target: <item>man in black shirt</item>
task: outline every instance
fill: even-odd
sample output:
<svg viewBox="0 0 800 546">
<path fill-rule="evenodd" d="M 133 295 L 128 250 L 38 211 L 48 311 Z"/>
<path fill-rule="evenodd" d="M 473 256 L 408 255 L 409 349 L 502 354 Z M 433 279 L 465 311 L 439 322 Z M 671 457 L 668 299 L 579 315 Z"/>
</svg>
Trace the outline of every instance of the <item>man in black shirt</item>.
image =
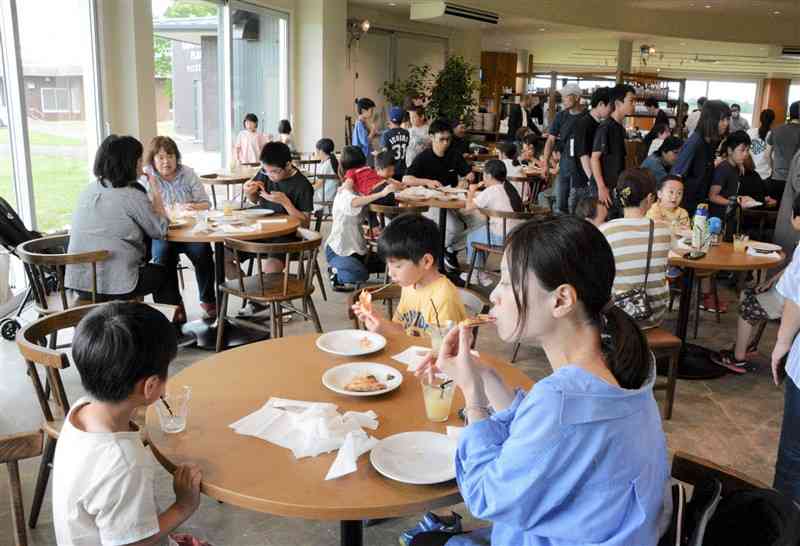
<svg viewBox="0 0 800 546">
<path fill-rule="evenodd" d="M 610 89 L 606 87 L 595 89 L 590 100 L 591 110 L 576 121 L 572 139 L 570 144 L 573 148 L 573 153 L 575 164 L 572 178 L 568 205 L 570 214 L 574 213 L 577 203 L 583 198 L 597 194 L 597 189 L 592 179 L 591 158 L 596 131 L 600 123 L 608 117 L 610 110 Z"/>
<path fill-rule="evenodd" d="M 442 120 L 435 120 L 429 127 L 432 143 L 431 147 L 424 150 L 417 155 L 402 180 L 405 185 L 419 185 L 437 189 L 442 186 L 457 187 L 460 176 L 465 178 L 469 184 L 475 181 L 475 177 L 464 157 L 451 147 L 452 131 L 450 124 Z M 441 210 L 433 208 L 426 214 L 432 219 L 440 223 L 444 222 L 445 240 L 445 262 L 453 269 L 458 269 L 458 260 L 453 252 L 447 250 L 463 231 L 478 225 L 474 215 L 461 213 L 454 209 L 447 209 L 447 214 L 440 214 Z"/>
<path fill-rule="evenodd" d="M 508 116 L 508 127 L 507 140 L 512 141 L 516 140 L 516 133 L 521 127 L 526 127 L 536 134 L 541 136 L 541 132 L 535 122 L 535 117 L 533 111 L 534 104 L 537 98 L 534 94 L 528 94 L 523 97 L 521 104 L 511 104 Z"/>
<path fill-rule="evenodd" d="M 608 207 L 612 207 L 611 191 L 615 188 L 619 175 L 625 168 L 626 151 L 625 149 L 626 131 L 623 125 L 626 116 L 633 114 L 635 106 L 635 90 L 630 85 L 618 84 L 611 90 L 610 99 L 613 109 L 609 117 L 598 126 L 595 135 L 591 160 L 591 169 L 597 188 L 598 199 Z"/>
<path fill-rule="evenodd" d="M 381 141 L 381 147 L 392 152 L 395 163 L 395 178 L 401 181 L 406 169 L 406 151 L 410 141 L 410 136 L 409 132 L 401 127 L 405 111 L 399 107 L 391 107 L 389 117 L 389 129 L 383 133 Z"/>
<path fill-rule="evenodd" d="M 469 154 L 469 143 L 466 138 L 466 127 L 462 120 L 455 120 L 453 123 L 453 138 L 450 146 L 452 150 L 463 157 Z"/>
</svg>

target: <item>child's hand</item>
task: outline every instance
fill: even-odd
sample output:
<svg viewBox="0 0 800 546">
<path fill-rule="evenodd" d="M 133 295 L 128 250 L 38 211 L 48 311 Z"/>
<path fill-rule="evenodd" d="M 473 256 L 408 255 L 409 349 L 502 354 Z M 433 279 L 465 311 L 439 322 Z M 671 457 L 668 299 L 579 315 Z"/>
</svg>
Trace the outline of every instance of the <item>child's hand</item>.
<svg viewBox="0 0 800 546">
<path fill-rule="evenodd" d="M 394 181 L 390 181 L 386 186 L 383 191 L 384 195 L 388 195 L 402 190 L 402 184 L 398 183 Z"/>
<path fill-rule="evenodd" d="M 374 310 L 370 311 L 366 310 L 360 303 L 355 303 L 352 307 L 353 312 L 360 321 L 363 322 L 365 327 L 371 332 L 379 332 L 381 329 L 382 321 L 381 317 L 376 314 Z"/>
<path fill-rule="evenodd" d="M 176 504 L 182 512 L 188 516 L 196 511 L 200 502 L 200 485 L 202 478 L 200 467 L 194 463 L 177 466 L 174 476 L 173 488 L 176 496 Z"/>
</svg>

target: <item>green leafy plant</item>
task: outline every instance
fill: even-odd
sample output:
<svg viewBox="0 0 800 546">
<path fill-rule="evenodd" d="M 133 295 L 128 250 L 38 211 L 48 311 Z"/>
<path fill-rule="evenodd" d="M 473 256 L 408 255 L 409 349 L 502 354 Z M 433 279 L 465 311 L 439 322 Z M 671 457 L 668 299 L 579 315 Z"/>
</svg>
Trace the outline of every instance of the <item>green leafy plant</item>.
<svg viewBox="0 0 800 546">
<path fill-rule="evenodd" d="M 400 79 L 393 81 L 384 81 L 383 85 L 379 91 L 390 105 L 403 106 L 406 98 L 416 96 L 428 97 L 433 81 L 433 72 L 430 65 L 426 64 L 421 66 L 413 65 L 409 65 L 409 73 L 407 79 Z"/>
<path fill-rule="evenodd" d="M 477 110 L 478 104 L 478 94 L 480 90 L 480 82 L 477 78 L 477 69 L 460 56 L 451 56 L 447 60 L 442 70 L 437 74 L 430 92 L 429 101 L 426 108 L 426 114 L 429 119 L 443 118 L 449 120 L 460 120 L 469 121 Z"/>
</svg>

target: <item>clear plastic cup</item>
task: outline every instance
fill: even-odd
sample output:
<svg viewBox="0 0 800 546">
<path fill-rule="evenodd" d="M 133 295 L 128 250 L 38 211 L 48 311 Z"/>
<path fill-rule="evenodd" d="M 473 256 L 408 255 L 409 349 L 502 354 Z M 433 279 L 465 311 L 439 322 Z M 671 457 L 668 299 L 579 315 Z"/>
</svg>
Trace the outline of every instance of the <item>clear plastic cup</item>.
<svg viewBox="0 0 800 546">
<path fill-rule="evenodd" d="M 228 217 L 232 216 L 233 214 L 235 204 L 234 201 L 226 200 L 222 202 L 223 212 L 223 216 Z"/>
<path fill-rule="evenodd" d="M 178 392 L 164 395 L 155 405 L 158 415 L 162 431 L 166 433 L 177 433 L 185 431 L 189 408 L 189 402 L 191 398 L 191 387 L 187 386 L 183 386 Z"/>
<path fill-rule="evenodd" d="M 434 354 L 438 354 L 444 338 L 452 328 L 452 321 L 447 321 L 444 325 L 438 326 L 432 324 L 428 328 L 427 332 L 431 341 L 431 352 Z"/>
<path fill-rule="evenodd" d="M 733 248 L 735 252 L 746 252 L 747 243 L 749 242 L 749 236 L 742 234 L 733 234 Z"/>
<path fill-rule="evenodd" d="M 449 418 L 456 384 L 444 375 L 435 375 L 432 381 L 428 375 L 423 375 L 421 380 L 424 401 L 427 418 L 433 422 L 446 422 Z"/>
</svg>

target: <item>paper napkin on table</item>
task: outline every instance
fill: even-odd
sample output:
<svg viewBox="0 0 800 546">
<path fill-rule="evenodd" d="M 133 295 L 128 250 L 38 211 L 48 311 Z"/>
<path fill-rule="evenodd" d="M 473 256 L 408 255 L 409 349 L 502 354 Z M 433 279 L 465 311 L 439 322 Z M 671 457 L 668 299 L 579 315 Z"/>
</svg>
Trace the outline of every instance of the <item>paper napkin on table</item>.
<svg viewBox="0 0 800 546">
<path fill-rule="evenodd" d="M 392 356 L 393 359 L 408 366 L 408 371 L 412 372 L 416 370 L 428 356 L 431 351 L 430 347 L 412 346 L 397 355 Z"/>
<path fill-rule="evenodd" d="M 450 438 L 456 442 L 458 442 L 461 434 L 465 427 L 451 426 L 446 426 L 446 435 Z"/>
<path fill-rule="evenodd" d="M 206 223 L 198 223 L 192 228 L 191 233 L 193 234 L 206 233 L 210 233 L 214 230 Z"/>
<path fill-rule="evenodd" d="M 776 251 L 771 252 L 767 253 L 760 252 L 749 246 L 747 248 L 747 254 L 751 256 L 762 258 L 780 258 L 780 254 Z"/>
<path fill-rule="evenodd" d="M 255 232 L 256 228 L 252 226 L 240 225 L 242 226 L 236 226 L 228 224 L 221 224 L 221 230 L 226 233 L 240 233 Z"/>
<path fill-rule="evenodd" d="M 266 219 L 260 220 L 259 219 L 258 224 L 275 224 L 286 223 L 288 220 L 288 218 L 272 218 L 270 219 Z"/>
<path fill-rule="evenodd" d="M 301 401 L 278 398 L 270 398 L 263 407 L 228 426 L 238 433 L 256 437 L 291 450 L 296 458 L 311 457 L 336 450 L 340 450 L 326 478 L 331 479 L 356 471 L 356 458 L 373 448 L 377 441 L 367 435 L 363 428 L 374 430 L 378 427 L 377 415 L 374 411 L 358 412 L 349 411 L 341 415 L 336 404 Z"/>
</svg>

